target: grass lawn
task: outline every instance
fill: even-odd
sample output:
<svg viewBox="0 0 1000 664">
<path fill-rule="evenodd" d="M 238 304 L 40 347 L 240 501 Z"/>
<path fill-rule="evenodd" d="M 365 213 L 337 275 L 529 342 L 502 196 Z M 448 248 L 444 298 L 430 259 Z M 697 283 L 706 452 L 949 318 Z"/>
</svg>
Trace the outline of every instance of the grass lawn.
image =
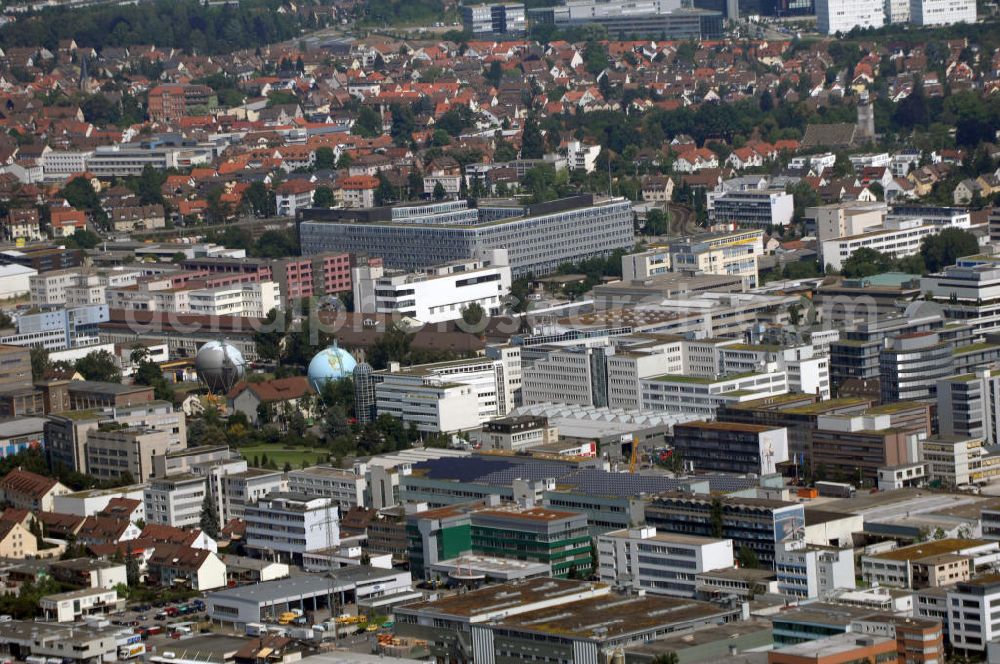
<svg viewBox="0 0 1000 664">
<path fill-rule="evenodd" d="M 252 465 L 255 455 L 260 463 L 260 459 L 266 454 L 268 461 L 274 461 L 281 470 L 287 461 L 296 469 L 301 468 L 304 461 L 309 465 L 326 462 L 328 454 L 326 450 L 314 448 L 283 448 L 278 445 L 262 444 L 238 448 L 239 451 L 248 462 Z"/>
</svg>

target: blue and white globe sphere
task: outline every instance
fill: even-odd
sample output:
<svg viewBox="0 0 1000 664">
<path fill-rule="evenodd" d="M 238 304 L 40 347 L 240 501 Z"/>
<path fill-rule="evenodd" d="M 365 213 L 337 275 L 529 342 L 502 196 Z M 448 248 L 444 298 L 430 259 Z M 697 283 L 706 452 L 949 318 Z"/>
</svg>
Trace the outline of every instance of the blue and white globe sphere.
<svg viewBox="0 0 1000 664">
<path fill-rule="evenodd" d="M 336 380 L 346 377 L 351 377 L 357 363 L 353 356 L 347 351 L 334 344 L 320 352 L 311 360 L 308 369 L 308 379 L 313 389 L 319 392 L 327 381 Z"/>
</svg>

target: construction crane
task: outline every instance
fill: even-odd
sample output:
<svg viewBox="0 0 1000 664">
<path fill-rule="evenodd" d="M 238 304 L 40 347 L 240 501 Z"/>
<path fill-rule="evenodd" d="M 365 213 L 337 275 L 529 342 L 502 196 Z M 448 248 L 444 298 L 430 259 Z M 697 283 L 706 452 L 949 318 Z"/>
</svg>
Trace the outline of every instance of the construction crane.
<svg viewBox="0 0 1000 664">
<path fill-rule="evenodd" d="M 631 453 L 628 471 L 630 474 L 634 474 L 637 466 L 638 458 L 638 451 L 639 441 L 637 436 L 633 437 Z"/>
</svg>

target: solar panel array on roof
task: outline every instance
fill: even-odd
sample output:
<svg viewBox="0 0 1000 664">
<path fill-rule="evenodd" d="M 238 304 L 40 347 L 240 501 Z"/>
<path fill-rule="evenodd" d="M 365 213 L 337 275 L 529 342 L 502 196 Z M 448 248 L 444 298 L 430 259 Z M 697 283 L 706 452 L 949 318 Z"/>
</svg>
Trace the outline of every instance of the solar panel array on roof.
<svg viewBox="0 0 1000 664">
<path fill-rule="evenodd" d="M 585 494 L 616 496 L 629 496 L 644 493 L 649 494 L 675 490 L 692 481 L 708 481 L 711 491 L 728 493 L 746 489 L 755 486 L 755 479 L 743 476 L 714 474 L 681 479 L 647 475 L 612 472 L 595 469 L 582 469 L 570 464 L 555 462 L 521 459 L 474 457 L 438 459 L 414 464 L 414 470 L 420 470 L 425 477 L 436 480 L 447 480 L 491 486 L 509 487 L 515 479 L 540 480 L 553 477 L 558 484 L 565 485 Z"/>
</svg>

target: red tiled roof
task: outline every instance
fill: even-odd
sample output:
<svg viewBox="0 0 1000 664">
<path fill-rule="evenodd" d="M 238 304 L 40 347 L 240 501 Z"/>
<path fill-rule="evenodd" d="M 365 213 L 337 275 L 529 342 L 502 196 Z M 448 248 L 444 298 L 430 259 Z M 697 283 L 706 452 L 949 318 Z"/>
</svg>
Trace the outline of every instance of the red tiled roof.
<svg viewBox="0 0 1000 664">
<path fill-rule="evenodd" d="M 0 490 L 28 496 L 34 499 L 41 499 L 46 495 L 58 484 L 57 480 L 18 468 L 10 472 L 0 480 Z"/>
</svg>

